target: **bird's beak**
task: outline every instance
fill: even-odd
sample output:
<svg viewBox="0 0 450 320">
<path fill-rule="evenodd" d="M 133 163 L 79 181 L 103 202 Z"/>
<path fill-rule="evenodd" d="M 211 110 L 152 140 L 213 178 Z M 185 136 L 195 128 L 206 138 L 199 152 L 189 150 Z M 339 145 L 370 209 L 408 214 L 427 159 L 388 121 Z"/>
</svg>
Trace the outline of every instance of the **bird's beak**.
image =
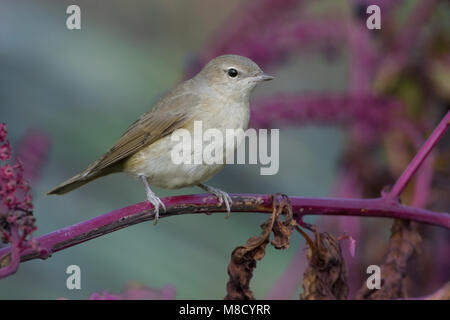
<svg viewBox="0 0 450 320">
<path fill-rule="evenodd" d="M 274 77 L 263 73 L 263 74 L 260 75 L 254 78 L 256 78 L 256 81 L 260 82 L 265 81 L 269 81 L 273 79 L 274 79 Z"/>
</svg>

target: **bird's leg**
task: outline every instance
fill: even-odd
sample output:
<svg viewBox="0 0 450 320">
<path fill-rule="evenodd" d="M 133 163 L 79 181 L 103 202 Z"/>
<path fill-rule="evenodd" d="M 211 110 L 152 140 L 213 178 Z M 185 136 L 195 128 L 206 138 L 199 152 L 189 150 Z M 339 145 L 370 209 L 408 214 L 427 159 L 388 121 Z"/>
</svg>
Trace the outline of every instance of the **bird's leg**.
<svg viewBox="0 0 450 320">
<path fill-rule="evenodd" d="M 232 200 L 230 196 L 225 192 L 219 189 L 203 184 L 199 183 L 198 186 L 199 187 L 204 190 L 215 195 L 218 198 L 220 207 L 224 202 L 227 210 L 227 218 L 229 218 L 231 211 Z"/>
<path fill-rule="evenodd" d="M 156 225 L 158 221 L 159 217 L 159 212 L 160 206 L 164 212 L 166 212 L 166 208 L 164 204 L 155 194 L 152 190 L 151 190 L 146 177 L 142 175 L 138 176 L 140 177 L 144 185 L 146 190 L 147 200 L 154 206 L 155 216 L 155 220 L 154 225 Z"/>
</svg>

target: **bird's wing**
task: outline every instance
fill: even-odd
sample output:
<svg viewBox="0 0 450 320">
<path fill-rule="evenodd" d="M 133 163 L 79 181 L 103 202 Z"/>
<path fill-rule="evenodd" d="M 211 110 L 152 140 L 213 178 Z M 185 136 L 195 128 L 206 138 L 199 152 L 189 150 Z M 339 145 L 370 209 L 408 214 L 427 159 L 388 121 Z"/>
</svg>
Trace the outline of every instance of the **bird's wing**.
<svg viewBox="0 0 450 320">
<path fill-rule="evenodd" d="M 85 170 L 85 174 L 88 175 L 106 168 L 131 155 L 161 138 L 171 133 L 177 129 L 181 128 L 193 118 L 193 109 L 200 104 L 200 100 L 198 96 L 189 92 L 176 90 L 162 99 L 149 111 L 145 113 L 128 128 L 111 149 Z"/>
</svg>

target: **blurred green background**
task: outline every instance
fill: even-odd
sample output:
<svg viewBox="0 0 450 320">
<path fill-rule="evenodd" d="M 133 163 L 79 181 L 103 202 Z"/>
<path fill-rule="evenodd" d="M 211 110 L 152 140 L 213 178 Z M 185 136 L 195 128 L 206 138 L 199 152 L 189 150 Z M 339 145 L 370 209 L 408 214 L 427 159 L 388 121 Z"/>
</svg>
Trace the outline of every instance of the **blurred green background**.
<svg viewBox="0 0 450 320">
<path fill-rule="evenodd" d="M 39 183 L 33 186 L 34 203 L 39 235 L 145 200 L 145 193 L 141 183 L 122 173 L 106 177 L 62 197 L 43 195 L 47 190 L 83 169 L 110 147 L 126 128 L 164 93 L 180 81 L 192 56 L 202 51 L 207 41 L 226 21 L 239 1 L 212 1 L 206 0 L 166 1 L 75 1 L 81 8 L 82 29 L 71 31 L 66 28 L 66 9 L 73 1 L 30 1 L 0 0 L 0 122 L 6 122 L 13 147 L 29 127 L 44 130 L 51 138 L 52 148 Z M 260 231 L 259 226 L 266 219 L 265 215 L 236 213 L 226 220 L 224 214 L 182 216 L 163 219 L 155 228 L 150 222 L 136 225 L 57 253 L 46 261 L 34 260 L 21 264 L 17 274 L 0 281 L 0 299 L 55 299 L 61 297 L 72 299 L 86 299 L 94 292 L 105 290 L 115 293 L 132 281 L 154 288 L 161 288 L 168 284 L 175 285 L 177 299 L 221 299 L 225 294 L 227 267 L 232 250 Z M 293 195 L 314 196 L 328 196 L 346 133 L 336 128 L 303 127 L 299 129 L 280 129 L 280 172 L 274 176 L 259 176 L 259 166 L 229 166 L 209 183 L 228 192 L 269 193 L 279 192 Z M 330 63 L 322 56 L 308 55 L 293 59 L 276 70 L 276 81 L 259 86 L 252 97 L 261 97 L 279 92 L 299 90 L 340 92 L 347 88 L 347 59 L 344 53 Z M 266 258 L 258 263 L 252 283 L 256 298 L 264 298 L 282 273 L 304 240 L 295 233 L 291 247 L 284 252 L 268 247 Z M 67 290 L 65 269 L 73 263 L 81 267 L 81 290 Z M 171 191 L 154 188 L 159 197 L 202 192 L 196 188 Z M 275 70 L 265 70 L 272 74 Z"/>
</svg>

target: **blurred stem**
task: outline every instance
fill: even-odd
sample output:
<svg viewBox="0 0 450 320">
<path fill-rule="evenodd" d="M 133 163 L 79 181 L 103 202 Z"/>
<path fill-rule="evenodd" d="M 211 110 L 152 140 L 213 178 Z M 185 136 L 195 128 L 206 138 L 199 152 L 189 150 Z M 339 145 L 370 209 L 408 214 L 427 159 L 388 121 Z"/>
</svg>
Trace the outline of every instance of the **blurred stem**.
<svg viewBox="0 0 450 320">
<path fill-rule="evenodd" d="M 402 174 L 397 181 L 391 190 L 385 197 L 392 200 L 398 199 L 400 195 L 413 176 L 427 157 L 434 147 L 438 142 L 444 134 L 450 124 L 450 112 L 449 110 L 442 120 L 427 140 L 422 146 L 416 155 Z"/>
</svg>

